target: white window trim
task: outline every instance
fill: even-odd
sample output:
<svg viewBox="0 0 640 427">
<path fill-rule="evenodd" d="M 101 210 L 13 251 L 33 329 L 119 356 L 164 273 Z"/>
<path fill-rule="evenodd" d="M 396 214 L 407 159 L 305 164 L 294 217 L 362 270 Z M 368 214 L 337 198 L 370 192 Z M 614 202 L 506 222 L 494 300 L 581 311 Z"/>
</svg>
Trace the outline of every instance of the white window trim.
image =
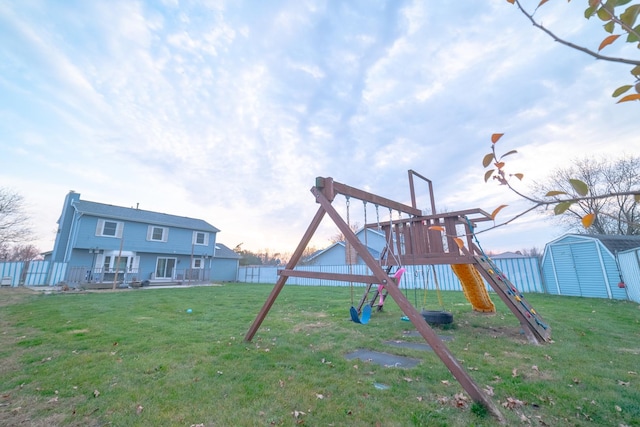
<svg viewBox="0 0 640 427">
<path fill-rule="evenodd" d="M 124 223 L 120 221 L 118 221 L 107 219 L 98 219 L 96 229 L 96 236 L 114 238 L 122 238 Z M 108 235 L 104 234 L 104 228 L 106 222 L 111 222 L 116 224 L 116 231 L 115 235 Z"/>
<path fill-rule="evenodd" d="M 146 240 L 148 241 L 159 242 L 167 242 L 168 238 L 169 228 L 167 227 L 156 226 L 152 225 L 148 225 L 147 236 Z M 153 239 L 153 233 L 154 229 L 162 229 L 163 231 L 161 240 Z"/>
<path fill-rule="evenodd" d="M 193 245 L 204 246 L 208 246 L 209 242 L 209 237 L 210 233 L 206 232 L 198 231 L 194 231 L 193 234 L 192 239 L 192 243 Z M 204 243 L 197 243 L 197 238 L 198 234 L 203 234 L 204 236 Z"/>
<path fill-rule="evenodd" d="M 191 268 L 194 269 L 204 269 L 204 258 L 193 258 Z M 197 261 L 198 262 L 200 263 L 200 266 L 196 266 Z"/>
</svg>

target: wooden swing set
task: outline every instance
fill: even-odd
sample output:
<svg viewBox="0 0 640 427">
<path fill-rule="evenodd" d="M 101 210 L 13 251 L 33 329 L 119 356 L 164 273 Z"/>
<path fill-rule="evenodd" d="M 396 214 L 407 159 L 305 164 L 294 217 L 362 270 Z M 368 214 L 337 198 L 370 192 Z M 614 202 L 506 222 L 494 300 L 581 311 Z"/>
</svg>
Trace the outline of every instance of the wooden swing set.
<svg viewBox="0 0 640 427">
<path fill-rule="evenodd" d="M 428 265 L 447 264 L 460 269 L 460 273 L 454 269 L 461 281 L 467 297 L 477 311 L 489 311 L 491 307 L 483 310 L 481 299 L 475 293 L 486 294 L 482 277 L 518 319 L 528 339 L 534 343 L 550 342 L 551 330 L 541 317 L 526 301 L 524 297 L 488 257 L 484 253 L 475 238 L 474 229 L 477 222 L 492 221 L 491 216 L 480 208 L 437 214 L 432 182 L 413 170 L 408 170 L 411 206 L 337 182 L 329 177 L 318 177 L 311 191 L 320 206 L 303 236 L 286 267 L 278 272 L 279 278 L 253 323 L 246 334 L 245 341 L 251 341 L 274 303 L 289 277 L 295 277 L 383 285 L 388 293 L 460 384 L 474 401 L 484 405 L 493 415 L 502 421 L 502 416 L 498 408 L 482 389 L 475 383 L 438 336 L 398 287 L 397 278 L 390 274 L 390 267 L 400 268 L 404 265 Z M 353 250 L 369 268 L 371 275 L 348 274 L 295 270 L 302 255 L 325 215 L 331 218 L 345 238 L 346 250 Z M 376 260 L 332 204 L 337 195 L 371 204 L 377 208 L 382 207 L 398 213 L 399 219 L 393 219 L 391 214 L 388 221 L 365 224 L 365 231 L 376 228 L 384 233 L 387 243 L 384 260 Z M 414 178 L 422 179 L 428 186 L 431 213 L 426 215 L 417 207 Z M 473 303 L 480 300 L 478 309 Z"/>
</svg>

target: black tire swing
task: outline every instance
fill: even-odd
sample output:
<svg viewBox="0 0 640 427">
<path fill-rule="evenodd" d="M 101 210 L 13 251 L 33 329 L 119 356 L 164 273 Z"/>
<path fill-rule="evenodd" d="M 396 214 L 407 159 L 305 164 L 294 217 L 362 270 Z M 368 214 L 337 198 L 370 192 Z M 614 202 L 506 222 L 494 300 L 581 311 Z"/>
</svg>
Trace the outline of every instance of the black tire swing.
<svg viewBox="0 0 640 427">
<path fill-rule="evenodd" d="M 429 278 L 428 277 L 428 272 L 424 282 L 424 288 L 423 307 L 421 314 L 427 323 L 435 325 L 445 325 L 453 323 L 453 314 L 445 310 L 439 286 L 437 275 L 434 266 L 428 266 L 433 271 L 434 283 L 440 307 L 440 310 L 428 310 L 426 309 L 427 291 Z"/>
</svg>

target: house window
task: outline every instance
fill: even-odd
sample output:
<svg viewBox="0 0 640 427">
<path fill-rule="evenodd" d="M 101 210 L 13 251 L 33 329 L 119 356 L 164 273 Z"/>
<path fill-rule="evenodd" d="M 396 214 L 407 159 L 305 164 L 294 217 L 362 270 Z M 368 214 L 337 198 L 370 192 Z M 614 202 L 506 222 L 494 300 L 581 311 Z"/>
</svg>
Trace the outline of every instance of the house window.
<svg viewBox="0 0 640 427">
<path fill-rule="evenodd" d="M 168 228 L 164 227 L 153 226 L 149 225 L 147 233 L 147 241 L 153 241 L 166 242 L 168 238 Z"/>
<path fill-rule="evenodd" d="M 204 268 L 204 263 L 202 258 L 194 258 L 193 261 L 192 268 L 195 269 L 200 269 Z"/>
<path fill-rule="evenodd" d="M 100 219 L 97 221 L 96 236 L 111 237 L 121 238 L 124 224 L 122 222 Z"/>
<path fill-rule="evenodd" d="M 193 236 L 192 243 L 195 245 L 202 245 L 207 246 L 208 244 L 209 237 L 209 233 L 201 232 L 194 231 Z"/>
</svg>

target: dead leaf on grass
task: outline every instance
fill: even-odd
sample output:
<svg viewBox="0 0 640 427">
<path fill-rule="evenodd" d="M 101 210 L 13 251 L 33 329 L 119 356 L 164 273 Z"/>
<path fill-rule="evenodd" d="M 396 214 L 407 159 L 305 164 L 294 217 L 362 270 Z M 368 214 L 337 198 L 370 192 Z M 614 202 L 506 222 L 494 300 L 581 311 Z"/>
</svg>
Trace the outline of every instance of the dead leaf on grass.
<svg viewBox="0 0 640 427">
<path fill-rule="evenodd" d="M 518 372 L 517 368 L 513 368 L 512 373 L 512 377 L 516 377 L 518 376 Z"/>
<path fill-rule="evenodd" d="M 451 383 L 447 380 L 441 380 L 441 383 L 444 385 L 449 386 L 450 384 Z"/>
<path fill-rule="evenodd" d="M 489 396 L 493 396 L 494 394 L 494 388 L 488 385 L 484 388 L 485 393 Z"/>
<path fill-rule="evenodd" d="M 617 383 L 618 385 L 625 386 L 629 386 L 630 384 L 630 382 L 626 382 L 621 380 L 618 380 Z"/>
<path fill-rule="evenodd" d="M 301 411 L 294 410 L 292 413 L 294 417 L 295 418 L 299 418 L 301 416 L 306 415 L 306 413 Z"/>
<path fill-rule="evenodd" d="M 511 397 L 507 397 L 506 401 L 502 403 L 502 406 L 509 409 L 514 409 L 520 407 L 524 405 L 524 402 L 518 399 L 513 398 Z"/>
<path fill-rule="evenodd" d="M 96 399 L 100 394 L 100 393 L 97 389 L 95 390 L 94 390 L 93 394 Z"/>
<path fill-rule="evenodd" d="M 144 409 L 142 405 L 138 404 L 136 407 L 136 414 L 139 415 L 142 413 L 143 409 Z"/>
<path fill-rule="evenodd" d="M 469 401 L 468 397 L 462 393 L 458 393 L 454 395 L 454 402 L 456 407 L 460 408 L 464 408 L 468 405 Z"/>
</svg>

